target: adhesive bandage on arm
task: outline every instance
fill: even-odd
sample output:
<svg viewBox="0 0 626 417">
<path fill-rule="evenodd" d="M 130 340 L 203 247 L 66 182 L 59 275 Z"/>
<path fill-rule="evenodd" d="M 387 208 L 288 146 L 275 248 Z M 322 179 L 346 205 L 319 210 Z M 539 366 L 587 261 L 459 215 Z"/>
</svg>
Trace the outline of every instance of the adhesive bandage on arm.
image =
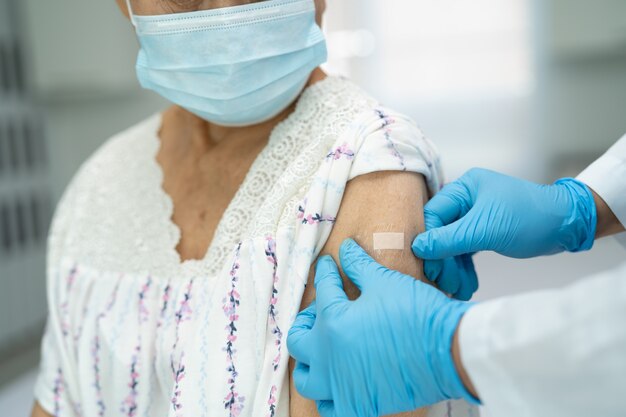
<svg viewBox="0 0 626 417">
<path fill-rule="evenodd" d="M 373 250 L 404 250 L 405 244 L 405 237 L 404 233 L 373 233 Z"/>
</svg>

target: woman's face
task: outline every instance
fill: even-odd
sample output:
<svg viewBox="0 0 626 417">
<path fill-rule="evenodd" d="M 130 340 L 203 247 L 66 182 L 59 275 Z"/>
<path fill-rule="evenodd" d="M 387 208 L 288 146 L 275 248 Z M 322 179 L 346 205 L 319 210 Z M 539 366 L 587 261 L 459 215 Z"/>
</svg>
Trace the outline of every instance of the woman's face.
<svg viewBox="0 0 626 417">
<path fill-rule="evenodd" d="M 190 12 L 202 10 L 213 9 L 242 5 L 261 2 L 267 0 L 131 0 L 131 6 L 135 14 L 140 15 L 155 15 L 175 13 Z M 326 4 L 326 0 L 315 0 L 317 14 L 316 21 L 321 26 L 322 16 L 325 10 Z M 124 14 L 128 17 L 128 12 L 125 0 L 116 0 L 118 5 Z"/>
</svg>

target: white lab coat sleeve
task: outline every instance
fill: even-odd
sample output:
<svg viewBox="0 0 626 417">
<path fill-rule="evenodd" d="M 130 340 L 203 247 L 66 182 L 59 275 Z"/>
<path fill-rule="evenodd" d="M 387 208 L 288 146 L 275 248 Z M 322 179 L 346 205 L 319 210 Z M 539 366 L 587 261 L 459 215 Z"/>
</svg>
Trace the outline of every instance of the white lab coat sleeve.
<svg viewBox="0 0 626 417">
<path fill-rule="evenodd" d="M 578 176 L 579 180 L 586 184 L 598 194 L 608 205 L 622 224 L 626 226 L 626 136 L 624 136 L 601 157 L 592 164 Z"/>
<path fill-rule="evenodd" d="M 479 304 L 469 310 L 462 320 L 459 331 L 462 361 L 490 417 L 587 417 L 591 416 L 614 417 L 626 415 L 626 263 L 618 269 L 603 273 L 560 290 L 549 290 L 498 299 Z"/>
</svg>

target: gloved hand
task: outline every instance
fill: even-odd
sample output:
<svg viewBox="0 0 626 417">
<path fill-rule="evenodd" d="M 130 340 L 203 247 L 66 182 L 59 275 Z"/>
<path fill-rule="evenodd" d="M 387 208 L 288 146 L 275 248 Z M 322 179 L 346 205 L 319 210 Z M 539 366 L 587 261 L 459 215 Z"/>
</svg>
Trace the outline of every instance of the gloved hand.
<svg viewBox="0 0 626 417">
<path fill-rule="evenodd" d="M 462 315 L 473 305 L 448 298 L 435 288 L 411 277 L 386 268 L 377 263 L 353 240 L 345 240 L 340 249 L 340 260 L 345 273 L 362 292 L 356 301 L 349 301 L 343 290 L 341 278 L 337 266 L 330 256 L 321 257 L 317 265 L 315 281 L 316 301 L 297 316 L 287 340 L 289 352 L 297 361 L 293 376 L 297 391 L 305 397 L 316 400 L 321 417 L 373 417 L 412 410 L 452 398 L 463 398 L 476 402 L 463 386 L 454 364 L 451 351 L 453 337 Z"/>
<path fill-rule="evenodd" d="M 477 251 L 490 250 L 513 258 L 527 258 L 558 253 L 564 251 L 576 252 L 591 249 L 595 238 L 597 218 L 595 202 L 591 190 L 579 181 L 570 178 L 562 179 L 551 185 L 541 185 L 482 169 L 471 169 L 459 179 L 443 188 L 424 208 L 426 232 L 417 236 L 412 246 L 415 256 L 425 259 L 424 272 L 430 280 L 437 283 L 440 289 L 461 299 L 468 299 L 476 289 L 474 267 L 470 256 Z"/>
</svg>

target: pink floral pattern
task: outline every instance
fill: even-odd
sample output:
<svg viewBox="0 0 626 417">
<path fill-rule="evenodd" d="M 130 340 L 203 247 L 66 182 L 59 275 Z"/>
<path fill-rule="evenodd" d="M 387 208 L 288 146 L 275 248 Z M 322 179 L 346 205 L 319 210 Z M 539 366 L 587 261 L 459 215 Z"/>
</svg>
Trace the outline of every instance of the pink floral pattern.
<svg viewBox="0 0 626 417">
<path fill-rule="evenodd" d="M 391 137 L 391 130 L 390 126 L 396 122 L 393 118 L 381 110 L 376 110 L 377 115 L 381 119 L 383 132 L 388 147 L 393 157 L 397 159 L 403 171 L 407 170 L 405 162 L 404 157 L 397 148 L 395 143 Z"/>
<path fill-rule="evenodd" d="M 54 381 L 53 390 L 53 401 L 54 405 L 53 416 L 55 417 L 59 417 L 61 410 L 61 398 L 63 391 L 64 393 L 65 385 L 61 368 L 58 368 L 56 377 Z"/>
<path fill-rule="evenodd" d="M 272 334 L 275 336 L 275 344 L 277 353 L 272 362 L 272 367 L 275 373 L 279 366 L 281 358 L 281 351 L 283 334 L 278 324 L 277 318 L 278 314 L 276 306 L 278 302 L 278 290 L 277 286 L 279 279 L 277 272 L 278 268 L 278 262 L 276 252 L 276 241 L 269 235 L 266 239 L 267 244 L 265 252 L 268 261 L 272 266 L 273 270 L 272 274 L 273 278 L 272 292 L 270 300 L 268 315 Z M 268 404 L 269 408 L 268 417 L 275 417 L 277 401 L 276 396 L 277 389 L 276 385 L 272 385 L 269 395 Z"/>
<path fill-rule="evenodd" d="M 140 324 L 147 321 L 149 316 L 149 312 L 147 308 L 145 303 L 146 295 L 152 283 L 152 279 L 153 278 L 149 277 L 142 287 L 139 293 L 139 320 Z"/>
<path fill-rule="evenodd" d="M 98 408 L 98 414 L 100 417 L 104 416 L 106 410 L 106 406 L 104 402 L 101 383 L 100 354 L 100 341 L 97 333 L 92 342 L 92 348 L 91 352 L 93 363 L 92 368 L 94 372 L 94 384 L 96 401 Z M 99 314 L 96 320 L 97 325 L 99 325 L 100 321 L 110 312 L 117 298 L 118 291 L 122 277 L 121 276 L 118 280 L 104 311 Z"/>
<path fill-rule="evenodd" d="M 62 332 L 64 337 L 68 335 L 70 331 L 69 316 L 69 296 L 76 278 L 77 272 L 77 267 L 73 266 L 66 278 L 66 285 L 65 292 L 67 299 L 60 305 L 61 321 L 61 326 Z"/>
<path fill-rule="evenodd" d="M 133 417 L 136 416 L 137 408 L 137 402 L 139 375 L 138 364 L 141 347 L 138 343 L 131 358 L 130 375 L 130 382 L 128 383 L 129 393 L 123 401 L 120 411 L 129 417 Z"/>
<path fill-rule="evenodd" d="M 304 198 L 304 199 L 301 204 L 299 204 L 297 212 L 297 219 L 302 220 L 304 219 L 307 203 L 307 198 Z"/>
<path fill-rule="evenodd" d="M 277 286 L 279 279 L 277 274 L 278 264 L 276 253 L 276 242 L 273 238 L 268 236 L 266 239 L 267 245 L 265 251 L 268 260 L 273 268 L 273 285 L 268 314 L 272 333 L 275 337 L 275 345 L 277 348 L 277 353 L 272 362 L 273 369 L 276 371 L 279 365 L 281 357 L 281 347 L 283 334 L 278 324 L 277 318 L 278 312 L 276 308 L 278 300 L 278 291 Z"/>
<path fill-rule="evenodd" d="M 277 389 L 276 385 L 273 385 L 270 391 L 269 399 L 268 400 L 269 412 L 268 417 L 275 417 L 277 398 L 276 400 L 276 395 Z"/>
<path fill-rule="evenodd" d="M 302 222 L 309 225 L 318 224 L 326 222 L 333 224 L 335 223 L 336 219 L 336 217 L 324 215 L 317 213 L 313 214 L 310 214 L 305 217 Z"/>
<path fill-rule="evenodd" d="M 169 302 L 171 294 L 171 286 L 169 280 L 163 291 L 163 294 L 161 298 L 162 303 L 162 307 L 161 307 L 159 319 L 157 324 L 157 328 L 162 326 L 163 320 L 165 317 L 165 313 L 167 309 Z"/>
<path fill-rule="evenodd" d="M 99 354 L 101 346 L 100 345 L 99 337 L 97 335 L 92 342 L 92 348 L 91 352 L 93 361 L 93 369 L 95 377 L 94 383 L 94 387 L 96 391 L 96 396 L 98 411 L 98 416 L 103 417 L 106 409 L 103 399 L 102 394 L 102 389 L 100 377 L 100 359 Z"/>
<path fill-rule="evenodd" d="M 190 279 L 188 283 L 183 298 L 180 303 L 180 309 L 175 313 L 176 324 L 179 325 L 183 322 L 190 320 L 192 311 L 190 304 L 191 297 L 191 293 L 193 286 L 194 279 Z"/>
<path fill-rule="evenodd" d="M 237 328 L 236 323 L 239 319 L 237 312 L 240 302 L 240 295 L 237 290 L 239 263 L 240 253 L 242 242 L 237 245 L 235 256 L 230 272 L 231 282 L 231 287 L 227 294 L 223 299 L 223 309 L 224 313 L 228 319 L 228 323 L 225 329 L 227 332 L 227 342 L 223 349 L 226 353 L 227 369 L 229 376 L 227 381 L 228 387 L 228 392 L 224 399 L 224 408 L 229 411 L 229 417 L 235 417 L 239 416 L 244 406 L 245 398 L 236 391 L 236 382 L 238 374 L 235 364 L 235 355 L 237 351 L 234 347 L 235 342 L 237 339 Z"/>
<path fill-rule="evenodd" d="M 320 224 L 326 222 L 334 224 L 337 218 L 332 216 L 323 215 L 319 213 L 310 214 L 306 214 L 305 207 L 299 205 L 297 218 L 301 220 L 302 224 L 307 225 L 313 225 Z"/>
<path fill-rule="evenodd" d="M 175 373 L 174 378 L 175 385 L 174 388 L 174 392 L 171 401 L 173 409 L 177 414 L 175 416 L 179 417 L 183 415 L 179 413 L 183 406 L 180 401 L 181 393 L 180 384 L 185 376 L 184 355 L 184 351 L 181 355 L 178 368 Z"/>
<path fill-rule="evenodd" d="M 180 328 L 182 323 L 190 320 L 193 312 L 190 304 L 192 297 L 191 293 L 193 288 L 194 279 L 190 279 L 187 284 L 183 298 L 180 303 L 179 309 L 175 312 L 175 339 L 170 357 L 170 366 L 174 381 L 174 392 L 171 399 L 172 407 L 179 417 L 179 412 L 183 407 L 181 400 L 182 393 L 180 384 L 185 376 L 184 355 L 184 350 L 180 353 L 177 364 L 174 358 L 176 350 L 180 341 Z M 169 299 L 169 283 L 164 292 L 163 299 L 164 303 L 162 309 L 166 308 L 166 305 Z"/>
<path fill-rule="evenodd" d="M 121 407 L 121 411 L 129 417 L 134 417 L 137 412 L 137 401 L 140 372 L 140 358 L 142 342 L 141 339 L 141 332 L 137 336 L 137 344 L 134 349 L 131 359 L 130 374 L 130 380 L 128 384 L 129 392 L 127 396 L 124 400 Z M 148 321 L 149 316 L 149 312 L 145 303 L 146 297 L 152 283 L 152 278 L 149 276 L 145 283 L 142 285 L 138 294 L 138 321 L 140 326 L 144 323 Z"/>
<path fill-rule="evenodd" d="M 303 225 L 318 225 L 325 222 L 329 223 L 334 224 L 337 218 L 333 216 L 324 215 L 320 213 L 307 214 L 306 211 L 307 199 L 305 198 L 302 203 L 298 207 L 297 213 L 296 215 Z"/>
<path fill-rule="evenodd" d="M 348 144 L 344 142 L 343 144 L 337 147 L 326 155 L 326 160 L 339 160 L 344 156 L 346 160 L 351 160 L 355 157 L 355 152 L 349 148 Z"/>
</svg>

